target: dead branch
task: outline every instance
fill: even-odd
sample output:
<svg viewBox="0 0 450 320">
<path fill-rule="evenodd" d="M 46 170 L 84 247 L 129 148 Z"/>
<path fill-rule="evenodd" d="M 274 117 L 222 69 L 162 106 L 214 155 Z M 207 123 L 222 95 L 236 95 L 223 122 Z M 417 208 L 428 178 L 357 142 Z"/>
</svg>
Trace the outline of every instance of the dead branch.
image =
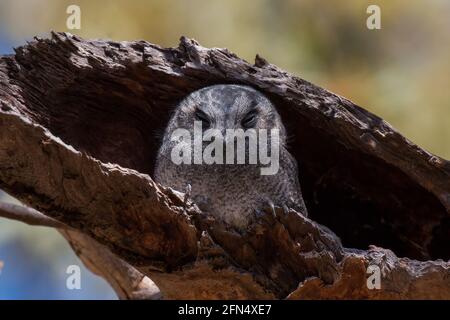
<svg viewBox="0 0 450 320">
<path fill-rule="evenodd" d="M 110 250 L 89 237 L 52 218 L 48 217 L 33 209 L 22 206 L 5 203 L 0 203 L 0 217 L 22 222 L 34 226 L 41 226 L 54 228 L 58 228 L 60 232 L 72 247 L 74 251 L 83 262 L 91 271 L 104 278 L 113 288 L 120 299 L 141 299 L 152 300 L 161 298 L 161 293 L 155 284 L 147 277 L 130 265 L 110 252 Z M 0 262 L 0 271 L 4 263 Z"/>
<path fill-rule="evenodd" d="M 31 208 L 28 208 L 23 206 L 6 203 L 0 203 L 0 217 L 22 222 L 34 226 L 42 226 L 54 228 L 67 228 L 67 226 L 62 223 L 39 212 Z"/>
<path fill-rule="evenodd" d="M 120 299 L 147 300 L 152 300 L 161 299 L 161 292 L 154 282 L 149 278 L 127 263 L 110 252 L 110 250 L 89 237 L 77 231 L 64 229 L 59 231 L 69 243 L 73 249 L 83 262 L 91 271 L 105 279 L 112 287 Z"/>
</svg>

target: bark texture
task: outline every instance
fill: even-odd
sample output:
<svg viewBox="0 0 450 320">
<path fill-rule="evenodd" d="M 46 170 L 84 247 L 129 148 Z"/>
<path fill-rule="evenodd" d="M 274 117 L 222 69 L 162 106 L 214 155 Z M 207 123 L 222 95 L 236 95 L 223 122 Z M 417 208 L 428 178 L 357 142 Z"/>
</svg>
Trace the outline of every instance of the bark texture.
<svg viewBox="0 0 450 320">
<path fill-rule="evenodd" d="M 312 298 L 385 299 L 429 298 L 450 299 L 450 163 L 421 149 L 402 136 L 386 122 L 351 102 L 284 71 L 257 56 L 253 65 L 224 49 L 207 49 L 190 39 L 182 38 L 178 48 L 163 48 L 143 41 L 121 42 L 85 40 L 66 33 L 53 33 L 51 39 L 38 39 L 16 50 L 15 55 L 0 57 L 0 187 L 29 206 L 95 240 L 108 254 L 112 253 L 155 282 L 165 298 L 279 298 L 302 299 Z M 242 234 L 238 234 L 199 211 L 195 204 L 183 194 L 156 184 L 151 178 L 159 139 L 172 109 L 180 99 L 194 90 L 217 83 L 237 83 L 250 85 L 262 91 L 275 103 L 292 138 L 290 148 L 299 163 L 300 179 L 310 218 L 305 218 L 293 211 L 286 213 L 277 208 L 277 215 L 268 214 Z M 369 290 L 366 283 L 368 266 L 377 266 L 381 271 L 381 289 Z M 83 246 L 83 240 L 72 237 L 72 247 Z"/>
</svg>

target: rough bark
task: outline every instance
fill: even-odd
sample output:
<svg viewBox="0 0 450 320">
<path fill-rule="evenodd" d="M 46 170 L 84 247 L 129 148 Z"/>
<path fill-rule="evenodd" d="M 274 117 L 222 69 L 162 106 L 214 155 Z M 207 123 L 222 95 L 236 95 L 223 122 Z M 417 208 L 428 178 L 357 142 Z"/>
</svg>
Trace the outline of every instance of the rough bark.
<svg viewBox="0 0 450 320">
<path fill-rule="evenodd" d="M 206 49 L 191 39 L 182 38 L 178 48 L 163 48 L 143 41 L 131 42 L 88 41 L 69 34 L 53 33 L 51 39 L 38 39 L 16 50 L 16 55 L 0 58 L 0 187 L 33 208 L 91 237 L 154 280 L 166 298 L 406 298 L 429 298 L 450 299 L 450 263 L 444 261 L 450 259 L 450 163 L 421 149 L 402 136 L 386 122 L 349 101 L 279 69 L 258 56 L 252 65 L 224 49 Z M 226 226 L 199 211 L 195 204 L 180 193 L 156 184 L 151 177 L 159 138 L 173 106 L 190 91 L 215 83 L 240 83 L 250 85 L 266 93 L 276 105 L 292 138 L 290 148 L 299 163 L 301 182 L 306 204 L 311 215 L 309 220 L 291 210 L 287 214 L 276 208 L 277 215 L 268 214 L 242 234 L 228 230 Z M 366 284 L 368 265 L 377 265 L 382 273 L 381 290 L 369 290 Z"/>
</svg>

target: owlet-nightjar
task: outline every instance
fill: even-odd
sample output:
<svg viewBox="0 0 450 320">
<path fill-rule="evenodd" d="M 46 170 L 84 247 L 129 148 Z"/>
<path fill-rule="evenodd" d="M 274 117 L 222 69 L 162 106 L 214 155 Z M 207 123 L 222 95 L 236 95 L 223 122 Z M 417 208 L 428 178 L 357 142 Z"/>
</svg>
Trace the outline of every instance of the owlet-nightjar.
<svg viewBox="0 0 450 320">
<path fill-rule="evenodd" d="M 179 103 L 169 121 L 158 153 L 154 179 L 161 184 L 182 192 L 190 185 L 190 196 L 202 211 L 213 216 L 238 230 L 243 230 L 257 216 L 257 212 L 270 206 L 289 207 L 306 216 L 307 212 L 302 196 L 298 176 L 297 160 L 287 151 L 286 140 L 286 130 L 276 109 L 269 99 L 260 92 L 250 87 L 241 85 L 215 85 L 203 88 L 190 94 Z M 252 132 L 256 132 L 257 147 L 253 149 L 251 144 L 256 139 L 244 138 L 245 143 L 239 148 L 236 137 L 228 133 Z M 277 164 L 276 171 L 263 174 L 263 169 L 275 164 L 262 163 L 260 155 L 261 150 L 267 150 L 266 155 Z M 208 147 L 216 137 L 202 140 L 202 136 L 209 130 L 223 137 L 216 146 L 215 150 L 211 152 L 212 146 Z M 186 149 L 183 163 L 174 159 L 174 148 L 180 148 L 180 142 Z M 173 135 L 181 129 L 192 137 L 180 139 Z M 238 161 L 240 156 L 245 158 L 244 163 Z M 220 160 L 211 163 L 211 158 Z M 252 155 L 257 161 L 251 162 Z M 262 133 L 267 133 L 265 140 Z M 271 134 L 277 130 L 277 135 Z M 209 160 L 204 157 L 209 154 Z"/>
</svg>

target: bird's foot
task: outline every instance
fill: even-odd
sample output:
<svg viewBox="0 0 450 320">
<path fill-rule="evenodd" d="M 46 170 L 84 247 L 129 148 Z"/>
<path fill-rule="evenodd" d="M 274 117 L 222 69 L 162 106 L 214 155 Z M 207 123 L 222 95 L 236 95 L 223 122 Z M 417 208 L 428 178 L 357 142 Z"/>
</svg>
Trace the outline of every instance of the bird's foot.
<svg viewBox="0 0 450 320">
<path fill-rule="evenodd" d="M 184 206 L 186 207 L 190 197 L 191 197 L 191 194 L 192 188 L 190 184 L 187 184 L 185 189 L 184 200 L 183 198 Z"/>
<path fill-rule="evenodd" d="M 263 217 L 267 215 L 267 214 L 271 214 L 275 219 L 277 215 L 274 203 L 270 200 L 265 200 L 264 202 L 263 200 L 263 205 L 259 208 L 255 209 L 255 215 L 258 219 Z"/>
<path fill-rule="evenodd" d="M 282 209 L 284 216 L 287 216 L 288 215 L 290 211 L 289 207 L 285 204 L 282 205 Z"/>
</svg>

